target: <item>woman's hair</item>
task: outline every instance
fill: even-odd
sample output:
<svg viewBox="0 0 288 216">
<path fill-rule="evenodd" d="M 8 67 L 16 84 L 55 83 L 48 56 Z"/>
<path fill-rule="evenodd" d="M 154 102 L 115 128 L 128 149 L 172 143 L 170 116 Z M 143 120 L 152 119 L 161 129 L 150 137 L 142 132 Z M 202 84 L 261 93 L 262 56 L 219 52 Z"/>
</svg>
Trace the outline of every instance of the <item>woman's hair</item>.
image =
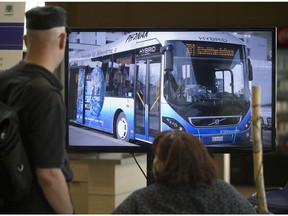
<svg viewBox="0 0 288 216">
<path fill-rule="evenodd" d="M 205 185 L 211 185 L 213 180 L 217 178 L 217 170 L 214 161 L 208 152 L 206 147 L 195 137 L 188 133 L 177 130 L 160 132 L 155 138 L 152 146 L 152 150 L 155 156 L 153 166 L 153 170 L 156 182 L 168 185 L 189 184 L 195 187 L 200 184 Z"/>
</svg>

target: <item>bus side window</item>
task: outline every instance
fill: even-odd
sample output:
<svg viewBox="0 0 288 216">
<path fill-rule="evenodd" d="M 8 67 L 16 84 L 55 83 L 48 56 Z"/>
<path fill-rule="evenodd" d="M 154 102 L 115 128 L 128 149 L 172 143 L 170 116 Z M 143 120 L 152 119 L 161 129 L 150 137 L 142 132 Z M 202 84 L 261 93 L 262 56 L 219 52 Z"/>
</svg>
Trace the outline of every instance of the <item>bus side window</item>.
<svg viewBox="0 0 288 216">
<path fill-rule="evenodd" d="M 109 83 L 111 96 L 113 97 L 117 97 L 118 95 L 118 78 L 117 76 L 118 70 L 114 68 L 112 68 L 111 71 L 110 79 Z"/>
<path fill-rule="evenodd" d="M 123 81 L 122 96 L 125 97 L 129 97 L 128 93 L 134 91 L 131 88 L 131 86 L 129 78 L 129 67 L 126 66 L 126 64 L 124 68 L 123 66 Z M 131 95 L 130 96 L 131 98 Z"/>
</svg>

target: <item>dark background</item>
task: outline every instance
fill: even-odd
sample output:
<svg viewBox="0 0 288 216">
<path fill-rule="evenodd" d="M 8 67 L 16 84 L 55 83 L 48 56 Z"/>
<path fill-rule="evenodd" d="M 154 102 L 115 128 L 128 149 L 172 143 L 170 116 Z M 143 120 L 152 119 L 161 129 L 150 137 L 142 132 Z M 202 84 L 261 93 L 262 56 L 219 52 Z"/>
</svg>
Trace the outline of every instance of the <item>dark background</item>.
<svg viewBox="0 0 288 216">
<path fill-rule="evenodd" d="M 46 5 L 58 5 L 63 7 L 67 10 L 68 25 L 72 27 L 247 27 L 288 26 L 288 21 L 287 16 L 288 2 L 278 2 L 274 3 L 270 2 L 179 2 L 181 3 L 173 2 L 103 2 L 47 2 Z"/>
</svg>

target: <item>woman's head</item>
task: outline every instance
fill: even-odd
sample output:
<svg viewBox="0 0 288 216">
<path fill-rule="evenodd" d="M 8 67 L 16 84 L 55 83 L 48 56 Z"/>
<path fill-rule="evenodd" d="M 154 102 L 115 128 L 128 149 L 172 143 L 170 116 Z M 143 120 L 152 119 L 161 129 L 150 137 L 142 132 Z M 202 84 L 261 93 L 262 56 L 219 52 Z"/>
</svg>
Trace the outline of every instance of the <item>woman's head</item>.
<svg viewBox="0 0 288 216">
<path fill-rule="evenodd" d="M 214 162 L 207 150 L 207 149 L 197 138 L 190 134 L 179 130 L 173 130 L 161 132 L 156 136 L 152 146 L 152 150 L 154 154 L 153 171 L 157 183 L 172 185 L 183 184 L 190 184 L 193 186 L 200 184 L 210 185 L 217 175 L 216 167 Z"/>
</svg>

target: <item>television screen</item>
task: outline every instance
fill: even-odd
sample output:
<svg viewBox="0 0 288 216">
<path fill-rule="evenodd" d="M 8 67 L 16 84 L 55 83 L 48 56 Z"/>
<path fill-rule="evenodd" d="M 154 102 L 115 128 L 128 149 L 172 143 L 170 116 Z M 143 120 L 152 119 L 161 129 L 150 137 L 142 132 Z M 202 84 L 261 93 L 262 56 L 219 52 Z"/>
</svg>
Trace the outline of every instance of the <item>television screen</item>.
<svg viewBox="0 0 288 216">
<path fill-rule="evenodd" d="M 276 34 L 276 28 L 230 28 L 218 29 L 214 28 L 184 29 L 92 29 L 74 28 L 69 34 L 66 57 L 67 75 L 66 92 L 70 138 L 68 144 L 69 149 L 86 149 L 98 151 L 125 151 L 132 148 L 136 149 L 140 146 L 149 146 L 158 132 L 176 128 L 190 133 L 197 137 L 211 150 L 215 152 L 225 152 L 252 151 L 253 147 L 252 122 L 252 86 L 261 86 L 261 137 L 264 151 L 275 151 L 275 120 Z M 105 137 L 110 137 L 107 144 L 94 137 L 101 133 Z"/>
</svg>

